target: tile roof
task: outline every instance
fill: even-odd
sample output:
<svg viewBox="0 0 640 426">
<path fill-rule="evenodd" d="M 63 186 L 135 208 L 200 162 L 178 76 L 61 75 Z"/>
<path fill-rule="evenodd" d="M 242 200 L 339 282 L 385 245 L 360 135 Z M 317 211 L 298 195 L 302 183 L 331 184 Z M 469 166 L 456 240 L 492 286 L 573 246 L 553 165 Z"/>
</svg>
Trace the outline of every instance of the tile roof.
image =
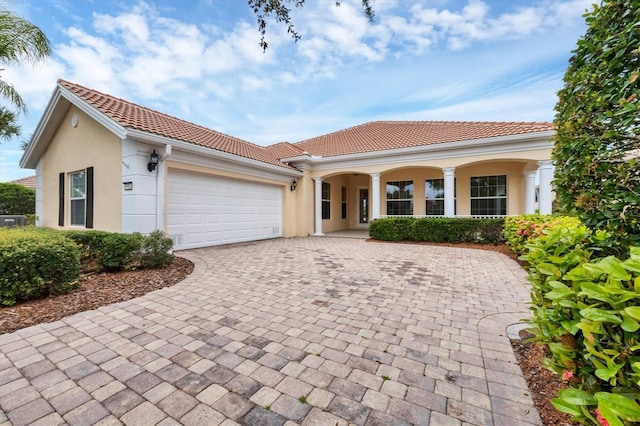
<svg viewBox="0 0 640 426">
<path fill-rule="evenodd" d="M 288 142 L 281 142 L 266 147 L 269 152 L 274 156 L 279 159 L 298 156 L 303 154 L 304 151 L 298 147 Z"/>
<path fill-rule="evenodd" d="M 327 157 L 412 147 L 503 136 L 511 136 L 528 133 L 554 131 L 553 123 L 544 122 L 467 122 L 445 121 L 374 121 L 292 144 L 296 147 L 313 155 Z"/>
<path fill-rule="evenodd" d="M 264 147 L 185 121 L 169 115 L 140 106 L 131 102 L 61 79 L 57 83 L 81 98 L 92 106 L 118 123 L 125 128 L 135 129 L 182 141 L 274 165 L 286 168 L 293 168 L 281 162 Z"/>
<path fill-rule="evenodd" d="M 18 184 L 24 186 L 28 188 L 35 189 L 36 187 L 36 176 L 30 176 L 22 178 L 13 180 L 8 182 L 9 183 Z"/>
</svg>

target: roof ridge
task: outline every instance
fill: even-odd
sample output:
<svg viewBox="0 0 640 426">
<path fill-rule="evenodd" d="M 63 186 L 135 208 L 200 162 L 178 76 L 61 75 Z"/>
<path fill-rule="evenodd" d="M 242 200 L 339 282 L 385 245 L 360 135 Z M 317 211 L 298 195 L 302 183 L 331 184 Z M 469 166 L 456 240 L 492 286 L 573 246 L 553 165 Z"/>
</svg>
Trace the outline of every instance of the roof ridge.
<svg viewBox="0 0 640 426">
<path fill-rule="evenodd" d="M 62 82 L 98 94 L 123 103 L 134 106 L 165 117 L 199 128 L 203 130 L 216 133 L 230 138 L 239 141 L 246 143 L 258 148 L 265 149 L 265 147 L 243 139 L 206 127 L 202 125 L 185 120 L 175 116 L 173 116 L 164 112 L 149 108 L 131 101 L 94 89 L 89 88 L 83 85 L 59 78 L 58 83 Z"/>
</svg>

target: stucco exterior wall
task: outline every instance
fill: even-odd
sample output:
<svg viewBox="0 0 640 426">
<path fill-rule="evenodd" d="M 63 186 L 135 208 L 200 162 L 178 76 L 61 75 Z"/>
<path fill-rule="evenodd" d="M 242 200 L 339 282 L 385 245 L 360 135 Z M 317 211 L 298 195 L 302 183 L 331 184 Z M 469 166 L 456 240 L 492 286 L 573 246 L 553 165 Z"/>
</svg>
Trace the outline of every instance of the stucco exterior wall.
<svg viewBox="0 0 640 426">
<path fill-rule="evenodd" d="M 65 228 L 74 229 L 84 229 L 84 227 L 70 226 L 69 173 L 78 171 L 94 166 L 94 229 L 115 232 L 121 232 L 122 191 L 121 172 L 121 140 L 74 106 L 71 106 L 65 116 L 41 158 L 42 193 L 47 195 L 42 198 L 42 207 L 40 221 L 41 226 L 58 228 L 58 211 L 59 173 L 65 172 Z M 73 113 L 78 117 L 76 128 L 71 125 Z"/>
</svg>

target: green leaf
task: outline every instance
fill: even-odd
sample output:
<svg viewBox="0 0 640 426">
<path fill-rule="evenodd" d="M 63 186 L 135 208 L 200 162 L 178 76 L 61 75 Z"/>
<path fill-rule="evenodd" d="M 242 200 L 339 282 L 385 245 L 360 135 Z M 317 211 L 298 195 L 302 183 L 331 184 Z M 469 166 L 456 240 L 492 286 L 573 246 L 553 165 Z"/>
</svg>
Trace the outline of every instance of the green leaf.
<svg viewBox="0 0 640 426">
<path fill-rule="evenodd" d="M 624 365 L 620 364 L 622 365 L 616 365 L 606 368 L 595 369 L 595 375 L 602 380 L 606 381 L 608 382 L 611 378 L 615 377 L 618 372 Z"/>
<path fill-rule="evenodd" d="M 548 263 L 540 263 L 536 265 L 535 266 L 538 272 L 544 275 L 547 275 L 559 277 L 562 275 L 560 270 L 559 269 L 559 268 L 552 264 Z"/>
<path fill-rule="evenodd" d="M 626 307 L 623 311 L 631 317 L 637 320 L 640 320 L 640 306 L 633 306 L 629 307 Z"/>
<path fill-rule="evenodd" d="M 616 314 L 611 311 L 606 310 L 597 308 L 587 308 L 579 311 L 581 316 L 592 321 L 613 323 L 616 324 L 621 324 L 623 321 Z"/>
<path fill-rule="evenodd" d="M 598 406 L 601 415 L 604 419 L 608 421 L 609 426 L 624 426 L 624 424 L 616 414 L 605 404 L 602 404 Z"/>
<path fill-rule="evenodd" d="M 559 397 L 560 398 L 554 398 L 550 400 L 555 409 L 561 412 L 570 414 L 572 416 L 578 416 L 582 415 L 582 412 L 578 406 L 569 403 L 563 399 Z"/>
<path fill-rule="evenodd" d="M 559 391 L 559 398 L 565 401 L 570 404 L 577 406 L 583 406 L 596 405 L 597 401 L 595 397 L 591 394 L 583 390 L 579 389 L 571 388 L 570 388 Z"/>
<path fill-rule="evenodd" d="M 621 326 L 623 330 L 629 332 L 633 332 L 637 331 L 640 327 L 640 323 L 633 318 L 625 312 L 623 311 L 622 317 L 623 319 Z"/>
<path fill-rule="evenodd" d="M 609 409 L 618 416 L 626 420 L 636 421 L 640 421 L 640 405 L 633 400 L 622 395 L 605 392 L 599 392 L 594 395 L 598 401 L 598 405 Z"/>
</svg>

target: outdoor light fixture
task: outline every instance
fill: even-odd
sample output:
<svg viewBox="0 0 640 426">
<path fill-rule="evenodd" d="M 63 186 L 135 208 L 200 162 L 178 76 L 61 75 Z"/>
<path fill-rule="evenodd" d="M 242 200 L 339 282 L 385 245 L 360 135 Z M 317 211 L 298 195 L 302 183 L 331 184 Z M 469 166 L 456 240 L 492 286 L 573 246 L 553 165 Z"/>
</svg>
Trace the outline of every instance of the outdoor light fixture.
<svg viewBox="0 0 640 426">
<path fill-rule="evenodd" d="M 155 148 L 152 153 L 150 155 L 149 162 L 147 166 L 149 172 L 151 172 L 155 170 L 159 162 L 159 157 L 155 150 Z"/>
<path fill-rule="evenodd" d="M 294 178 L 290 186 L 290 190 L 293 191 L 296 189 L 297 185 L 297 180 Z"/>
<path fill-rule="evenodd" d="M 129 191 L 133 189 L 133 182 L 129 182 L 131 181 L 127 182 L 123 182 L 123 186 L 125 191 Z"/>
</svg>

